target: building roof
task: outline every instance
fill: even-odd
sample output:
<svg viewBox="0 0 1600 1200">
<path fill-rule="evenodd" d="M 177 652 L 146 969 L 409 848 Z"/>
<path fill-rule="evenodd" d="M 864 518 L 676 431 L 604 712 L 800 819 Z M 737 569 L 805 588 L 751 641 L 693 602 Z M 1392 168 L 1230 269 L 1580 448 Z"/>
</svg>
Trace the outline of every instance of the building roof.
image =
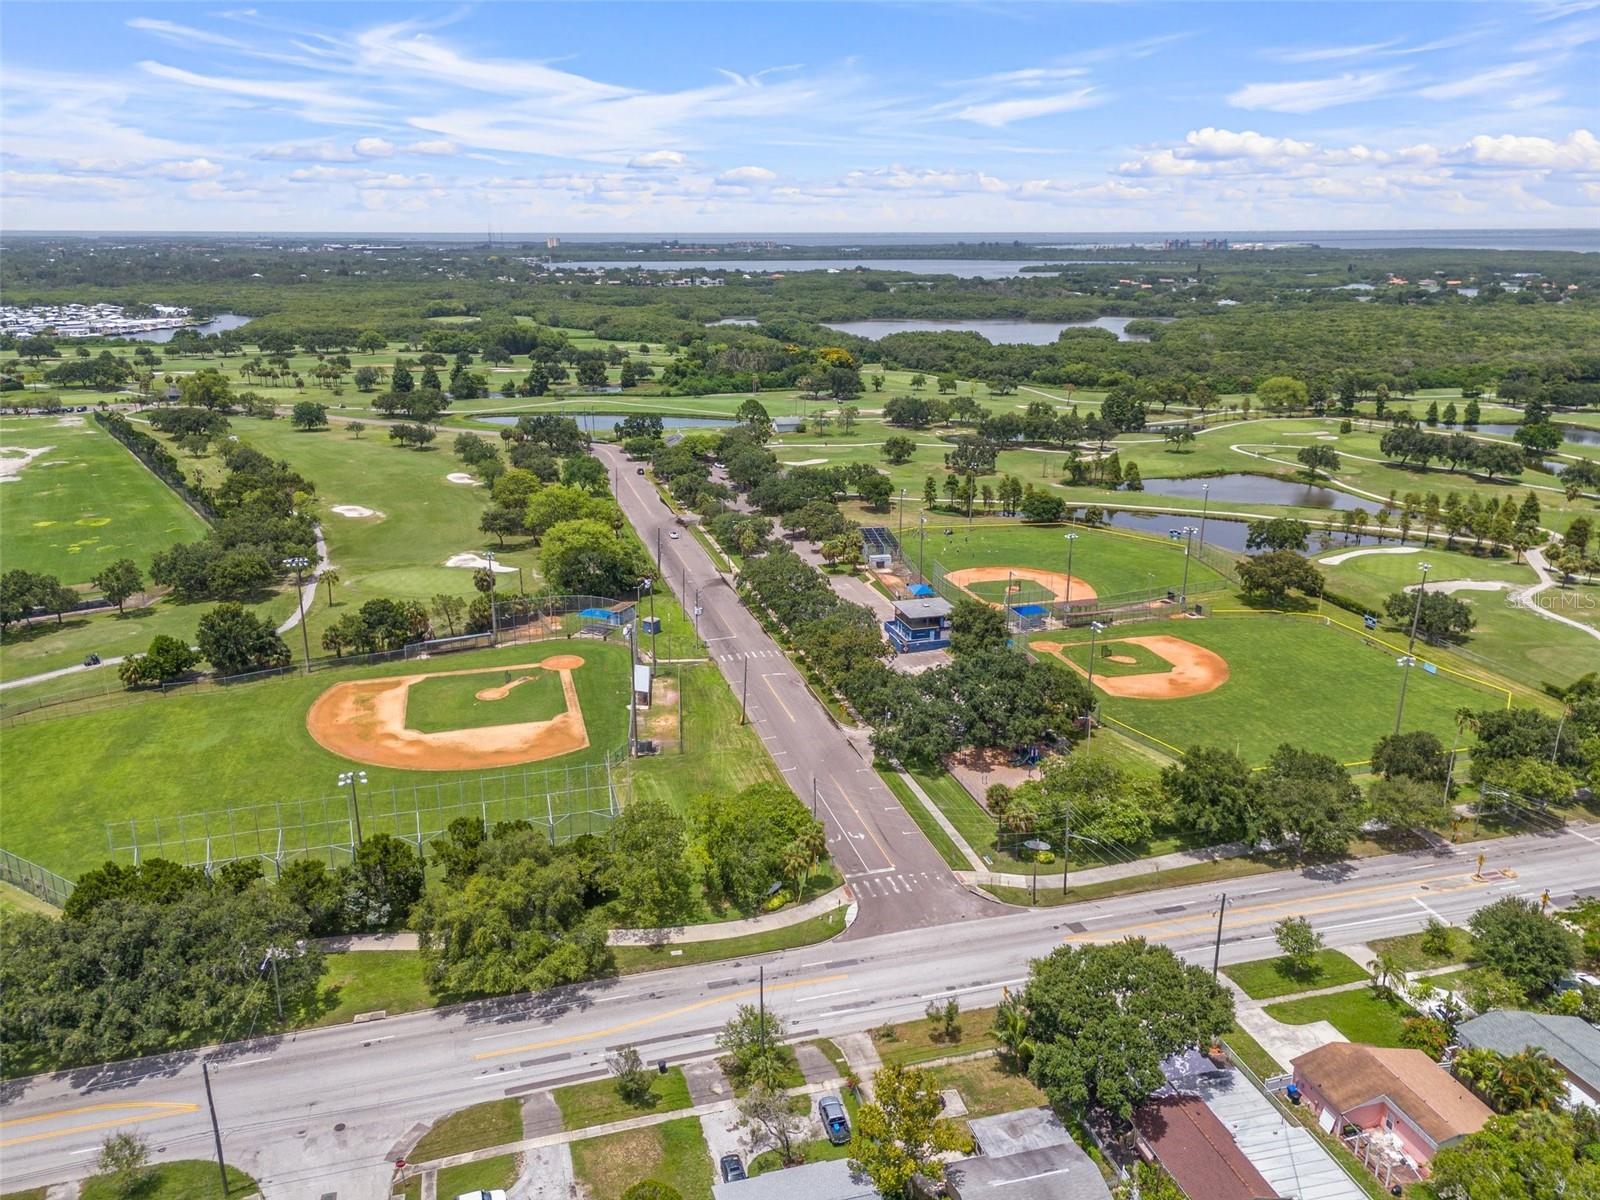
<svg viewBox="0 0 1600 1200">
<path fill-rule="evenodd" d="M 1494 1010 L 1462 1023 L 1456 1030 L 1462 1045 L 1489 1049 L 1505 1054 L 1514 1054 L 1531 1046 L 1543 1050 L 1588 1091 L 1600 1096 L 1600 1030 L 1577 1016 L 1561 1016 L 1517 1010 Z"/>
<path fill-rule="evenodd" d="M 1045 1147 L 997 1157 L 979 1156 L 959 1160 L 946 1166 L 946 1185 L 959 1200 L 975 1200 L 992 1197 L 996 1200 L 1109 1200 L 1110 1193 L 1099 1170 L 1083 1151 L 1069 1140 L 1068 1144 Z"/>
<path fill-rule="evenodd" d="M 1187 1195 L 1212 1200 L 1262 1200 L 1278 1194 L 1240 1149 L 1233 1136 L 1199 1096 L 1169 1094 L 1147 1102 L 1136 1111 L 1133 1122 L 1162 1165 Z"/>
<path fill-rule="evenodd" d="M 1383 1097 L 1407 1116 L 1436 1146 L 1478 1131 L 1493 1114 L 1483 1102 L 1420 1050 L 1394 1049 L 1347 1043 L 1331 1043 L 1294 1059 L 1292 1065 L 1297 1076 L 1312 1086 L 1342 1114 Z"/>
<path fill-rule="evenodd" d="M 857 1182 L 852 1178 L 847 1160 L 837 1159 L 808 1164 L 769 1172 L 741 1181 L 714 1184 L 712 1189 L 714 1200 L 879 1200 L 877 1190 L 867 1181 Z"/>
<path fill-rule="evenodd" d="M 895 601 L 894 606 L 896 613 L 902 616 L 914 618 L 941 617 L 949 616 L 952 611 L 952 605 L 944 599 L 936 597 L 900 600 Z"/>
<path fill-rule="evenodd" d="M 1041 1106 L 1009 1112 L 990 1117 L 970 1120 L 969 1128 L 979 1153 L 993 1157 L 1000 1157 L 1025 1151 L 1055 1146 L 1076 1144 L 1061 1122 L 1049 1108 Z"/>
</svg>

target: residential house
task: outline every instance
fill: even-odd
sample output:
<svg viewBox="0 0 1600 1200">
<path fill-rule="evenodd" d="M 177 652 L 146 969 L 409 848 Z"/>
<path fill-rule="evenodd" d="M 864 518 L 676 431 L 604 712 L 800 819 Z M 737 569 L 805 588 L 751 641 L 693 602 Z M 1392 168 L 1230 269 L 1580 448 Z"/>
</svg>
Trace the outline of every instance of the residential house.
<svg viewBox="0 0 1600 1200">
<path fill-rule="evenodd" d="M 1463 1047 L 1490 1049 L 1509 1056 L 1529 1048 L 1541 1049 L 1558 1064 L 1566 1075 L 1570 1103 L 1600 1106 L 1600 1030 L 1579 1017 L 1511 1010 L 1493 1010 L 1458 1026 L 1457 1037 Z"/>
<path fill-rule="evenodd" d="M 951 1200 L 1110 1200 L 1110 1193 L 1099 1168 L 1086 1155 L 1050 1109 L 1041 1106 L 968 1122 L 978 1154 L 947 1164 L 944 1189 Z"/>
<path fill-rule="evenodd" d="M 1134 1124 L 1147 1157 L 1156 1160 L 1188 1196 L 1214 1200 L 1266 1200 L 1279 1195 L 1241 1149 L 1234 1136 L 1198 1095 L 1167 1094 L 1152 1099 L 1135 1111 Z"/>
<path fill-rule="evenodd" d="M 1480 1099 L 1421 1051 L 1332 1042 L 1293 1060 L 1293 1083 L 1323 1129 L 1345 1139 L 1370 1164 L 1376 1154 L 1405 1165 L 1422 1175 L 1436 1152 L 1481 1129 L 1493 1114 Z"/>
<path fill-rule="evenodd" d="M 879 1200 L 878 1192 L 867 1179 L 856 1180 L 851 1173 L 846 1159 L 834 1159 L 771 1171 L 748 1179 L 714 1184 L 712 1190 L 714 1200 Z"/>
</svg>

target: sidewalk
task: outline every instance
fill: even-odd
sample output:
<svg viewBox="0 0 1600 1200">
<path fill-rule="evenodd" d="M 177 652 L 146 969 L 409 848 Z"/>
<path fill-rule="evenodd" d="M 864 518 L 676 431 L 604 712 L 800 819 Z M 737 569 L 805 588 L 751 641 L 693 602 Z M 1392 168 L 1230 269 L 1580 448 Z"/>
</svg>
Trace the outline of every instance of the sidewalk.
<svg viewBox="0 0 1600 1200">
<path fill-rule="evenodd" d="M 608 932 L 607 941 L 610 945 L 639 945 L 684 944 L 716 941 L 790 927 L 831 912 L 842 905 L 849 904 L 841 929 L 847 928 L 855 917 L 855 906 L 849 899 L 847 887 L 842 886 L 802 904 L 746 919 L 683 926 L 643 929 L 613 929 Z"/>
<path fill-rule="evenodd" d="M 1070 880 L 1071 885 L 1078 886 L 1144 875 L 1186 866 L 1244 856 L 1249 852 L 1249 846 L 1235 842 L 1215 846 L 1186 850 L 1100 867 L 1072 869 Z M 1028 888 L 1033 880 L 1031 874 L 1003 874 L 978 870 L 971 872 L 957 872 L 957 878 L 974 885 L 1019 888 Z M 1048 877 L 1053 880 L 1056 872 L 1052 871 Z"/>
<path fill-rule="evenodd" d="M 985 873 L 983 860 L 966 841 L 956 827 L 927 794 L 917 781 L 905 770 L 897 768 L 896 774 L 940 826 L 966 858 L 973 869 L 969 872 L 956 871 L 956 877 L 964 883 L 973 882 L 968 876 Z"/>
</svg>

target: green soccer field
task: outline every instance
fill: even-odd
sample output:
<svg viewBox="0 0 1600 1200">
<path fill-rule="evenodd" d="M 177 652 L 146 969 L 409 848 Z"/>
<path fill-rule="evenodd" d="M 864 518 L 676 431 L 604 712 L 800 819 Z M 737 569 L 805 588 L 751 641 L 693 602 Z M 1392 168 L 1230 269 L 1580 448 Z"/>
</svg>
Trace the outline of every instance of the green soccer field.
<svg viewBox="0 0 1600 1200">
<path fill-rule="evenodd" d="M 1101 716 L 1113 728 L 1130 727 L 1178 752 L 1195 745 L 1214 744 L 1233 749 L 1249 764 L 1260 764 L 1285 741 L 1354 764 L 1365 763 L 1376 740 L 1393 731 L 1402 673 L 1395 657 L 1404 651 L 1403 640 L 1395 647 L 1384 637 L 1324 624 L 1322 617 L 1257 614 L 1115 624 L 1097 639 L 1129 654 L 1118 638 L 1158 635 L 1177 637 L 1212 650 L 1228 661 L 1229 679 L 1213 691 L 1180 699 L 1128 699 L 1097 691 Z M 1419 666 L 1411 669 L 1402 728 L 1430 730 L 1448 744 L 1456 743 L 1456 711 L 1462 707 L 1478 710 L 1504 707 L 1507 694 L 1489 682 L 1480 685 L 1442 671 L 1430 674 Z M 1055 642 L 1076 647 L 1069 654 L 1086 663 L 1088 634 L 1077 629 L 1037 635 L 1030 643 Z M 1428 660 L 1427 647 L 1418 643 L 1419 664 Z M 1055 662 L 1052 654 L 1040 654 L 1041 661 Z"/>
<path fill-rule="evenodd" d="M 104 860 L 108 849 L 106 823 L 310 800 L 337 794 L 339 773 L 359 766 L 318 746 L 305 727 L 308 709 L 329 687 L 347 680 L 538 662 L 551 655 L 579 653 L 586 663 L 572 672 L 591 742 L 587 750 L 529 765 L 530 773 L 599 762 L 627 744 L 628 649 L 620 644 L 561 639 L 541 643 L 280 678 L 226 688 L 153 695 L 112 709 L 6 728 L 6 849 L 72 877 Z M 481 776 L 519 773 L 520 768 L 478 772 L 421 772 L 368 766 L 362 807 L 381 808 L 392 789 L 446 782 L 472 799 Z M 480 688 L 501 682 L 497 673 L 458 677 Z"/>
<path fill-rule="evenodd" d="M 52 574 L 68 585 L 87 583 L 105 564 L 131 557 L 144 571 L 152 554 L 175 543 L 204 537 L 206 526 L 181 500 L 87 415 L 44 416 L 0 420 L 0 461 L 5 462 L 8 478 L 0 488 L 0 540 L 4 546 L 5 567 Z"/>
<path fill-rule="evenodd" d="M 442 675 L 423 680 L 407 689 L 406 726 L 423 733 L 550 720 L 565 710 L 565 697 L 558 672 L 535 669 L 531 670 L 507 670 L 499 674 Z M 505 694 L 479 699 L 480 693 L 501 688 Z"/>
</svg>

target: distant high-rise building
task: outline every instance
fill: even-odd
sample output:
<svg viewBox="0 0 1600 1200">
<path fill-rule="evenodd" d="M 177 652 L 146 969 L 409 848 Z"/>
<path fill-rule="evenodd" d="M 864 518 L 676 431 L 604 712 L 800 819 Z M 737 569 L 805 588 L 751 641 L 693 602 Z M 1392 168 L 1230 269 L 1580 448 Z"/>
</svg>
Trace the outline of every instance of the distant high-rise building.
<svg viewBox="0 0 1600 1200">
<path fill-rule="evenodd" d="M 547 249 L 555 249 L 560 247 L 560 238 L 556 236 L 547 236 L 545 243 Z"/>
</svg>

